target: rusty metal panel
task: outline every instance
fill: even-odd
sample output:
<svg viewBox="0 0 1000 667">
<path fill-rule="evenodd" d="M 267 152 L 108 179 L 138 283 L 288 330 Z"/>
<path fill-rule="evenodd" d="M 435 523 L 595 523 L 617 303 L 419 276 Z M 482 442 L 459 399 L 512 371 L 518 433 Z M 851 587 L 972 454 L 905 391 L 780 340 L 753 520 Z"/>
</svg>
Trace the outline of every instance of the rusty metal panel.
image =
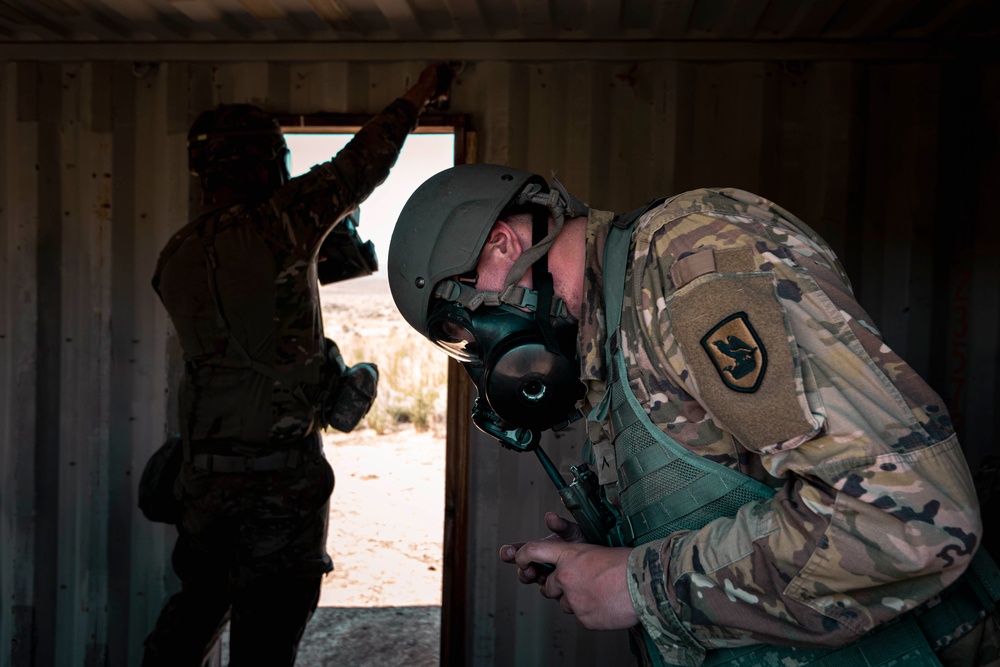
<svg viewBox="0 0 1000 667">
<path fill-rule="evenodd" d="M 932 380 L 946 399 L 970 460 L 978 460 L 989 454 L 1000 456 L 1000 412 L 995 407 L 1000 397 L 1000 360 L 997 339 L 1000 328 L 1000 244 L 995 230 L 994 197 L 1000 174 L 1000 119 L 1000 68 L 994 65 L 977 68 L 948 66 L 942 76 L 941 116 L 937 156 L 939 180 L 936 184 L 935 225 L 931 232 L 934 249 L 932 268 L 935 276 L 934 315 L 935 335 L 930 363 Z"/>
<path fill-rule="evenodd" d="M 133 345 L 137 338 L 135 314 L 136 278 L 136 235 L 140 233 L 135 198 L 135 175 L 146 165 L 139 165 L 136 154 L 136 92 L 137 78 L 130 64 L 116 63 L 111 67 L 107 93 L 111 99 L 112 121 L 110 129 L 112 135 L 111 164 L 112 181 L 111 224 L 111 273 L 109 289 L 109 307 L 112 324 L 110 370 L 112 380 L 108 397 L 109 411 L 108 465 L 105 472 L 108 482 L 108 504 L 106 510 L 109 543 L 115 546 L 108 553 L 109 572 L 133 572 L 134 531 L 142 529 L 133 521 L 134 487 L 132 480 L 133 449 L 144 446 L 134 440 L 134 423 L 137 418 L 132 399 L 138 380 L 134 372 Z M 131 577 L 114 577 L 109 580 L 109 658 L 112 663 L 123 664 L 128 656 L 130 621 Z M 136 559 L 149 554 L 135 554 Z"/>
<path fill-rule="evenodd" d="M 44 64 L 38 68 L 37 104 L 38 116 L 37 166 L 38 171 L 37 238 L 37 273 L 35 277 L 38 287 L 36 343 L 37 347 L 37 368 L 35 402 L 35 476 L 36 490 L 34 514 L 35 528 L 34 594 L 36 631 L 42 636 L 55 637 L 61 578 L 70 574 L 60 570 L 60 539 L 67 525 L 59 507 L 61 493 L 52 492 L 60 488 L 62 468 L 66 465 L 59 429 L 64 415 L 59 409 L 63 382 L 61 352 L 62 298 L 65 287 L 62 278 L 62 258 L 61 137 L 60 131 L 62 74 L 60 65 Z M 39 644 L 36 650 L 39 660 L 44 664 L 58 655 L 58 641 Z"/>
<path fill-rule="evenodd" d="M 939 110 L 938 105 L 921 104 L 921 100 L 940 99 L 940 68 L 934 65 L 919 64 L 902 66 L 873 66 L 869 74 L 867 128 L 865 201 L 861 213 L 860 246 L 861 260 L 853 277 L 858 295 L 889 345 L 925 377 L 929 368 L 930 314 L 932 306 L 932 273 L 924 269 L 931 266 L 936 193 Z"/>
<path fill-rule="evenodd" d="M 61 316 L 59 362 L 61 381 L 58 405 L 75 407 L 59 410 L 58 516 L 59 520 L 58 542 L 76 547 L 58 550 L 56 617 L 64 620 L 55 642 L 57 664 L 72 664 L 74 656 L 89 655 L 104 661 L 107 650 L 107 525 L 103 512 L 93 511 L 107 503 L 106 475 L 108 407 L 104 401 L 111 380 L 107 370 L 110 324 L 106 298 L 110 261 L 109 233 L 110 211 L 110 136 L 105 132 L 93 133 L 89 120 L 93 88 L 91 66 L 63 66 L 61 76 L 60 163 L 61 209 Z"/>
<path fill-rule="evenodd" d="M 160 70 L 143 72 L 135 81 L 134 155 L 137 168 L 131 181 L 134 200 L 132 265 L 121 267 L 130 274 L 115 277 L 132 287 L 130 368 L 133 378 L 130 411 L 133 419 L 130 425 L 132 445 L 127 465 L 133 494 L 127 519 L 133 524 L 130 568 L 133 591 L 147 592 L 140 598 L 135 595 L 129 609 L 131 618 L 145 620 L 149 625 L 134 623 L 129 638 L 128 664 L 137 664 L 141 659 L 141 641 L 159 613 L 163 597 L 173 589 L 169 558 L 175 532 L 168 527 L 146 521 L 136 507 L 134 497 L 135 484 L 148 456 L 163 442 L 170 424 L 175 424 L 175 415 L 168 413 L 168 396 L 174 393 L 174 387 L 168 383 L 171 369 L 167 343 L 170 327 L 168 318 L 151 287 L 151 280 L 161 248 L 175 231 L 188 221 L 188 181 L 186 153 L 186 132 L 171 131 L 170 126 L 179 127 L 167 117 L 173 102 L 178 110 L 185 106 L 168 98 L 168 93 L 177 92 L 170 84 L 169 71 Z"/>
<path fill-rule="evenodd" d="M 96 40 L 125 42 L 198 40 L 203 41 L 253 40 L 259 42 L 306 40 L 499 40 L 550 39 L 779 40 L 948 37 L 956 33 L 996 36 L 997 6 L 989 0 L 944 3 L 924 0 L 693 0 L 652 3 L 636 0 L 608 0 L 590 3 L 530 0 L 376 0 L 169 0 L 7 0 L 0 5 L 0 36 L 9 41 L 57 40 L 66 42 Z"/>
<path fill-rule="evenodd" d="M 22 109 L 33 105 L 34 86 L 22 84 L 26 76 L 35 82 L 36 68 L 10 63 L 2 67 L 2 105 L 3 125 L 0 132 L 3 142 L 0 158 L 3 232 L 0 236 L 2 255 L 0 290 L 3 300 L 0 306 L 0 375 L 0 474 L 2 481 L 0 536 L 0 589 L 3 595 L 3 611 L 0 615 L 0 635 L 4 652 L 1 663 L 26 664 L 31 659 L 34 630 L 36 547 L 35 499 L 36 493 L 35 470 L 37 359 L 38 290 L 37 271 L 38 169 L 38 122 L 31 116 L 22 121 Z"/>
<path fill-rule="evenodd" d="M 922 37 L 948 34 L 957 29 L 987 34 L 996 21 L 996 7 L 987 0 L 945 3 L 916 0 L 697 0 L 654 3 L 631 0 L 606 0 L 598 3 L 544 2 L 537 0 L 481 0 L 476 3 L 452 0 L 378 0 L 372 3 L 359 0 L 148 0 L 79 0 L 69 3 L 58 0 L 8 0 L 0 6 L 0 34 L 13 40 L 120 41 L 236 40 L 365 39 L 390 40 L 423 39 L 575 39 L 626 38 L 646 39 L 757 40 L 826 38 L 847 40 L 877 37 Z"/>
<path fill-rule="evenodd" d="M 214 67 L 213 75 L 215 103 L 232 100 L 238 100 L 252 103 L 263 106 L 268 97 L 269 85 L 269 68 L 267 63 L 225 63 Z"/>
<path fill-rule="evenodd" d="M 305 114 L 320 112 L 339 113 L 346 113 L 350 111 L 345 104 L 349 82 L 349 65 L 342 62 L 295 64 L 290 66 L 289 75 L 289 102 L 287 111 L 290 113 Z"/>
</svg>

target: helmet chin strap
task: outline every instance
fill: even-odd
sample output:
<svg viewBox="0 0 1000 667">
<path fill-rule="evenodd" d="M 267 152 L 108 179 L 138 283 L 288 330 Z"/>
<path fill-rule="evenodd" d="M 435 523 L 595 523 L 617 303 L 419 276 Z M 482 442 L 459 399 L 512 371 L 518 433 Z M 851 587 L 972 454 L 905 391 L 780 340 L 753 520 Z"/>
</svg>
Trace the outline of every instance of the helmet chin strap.
<svg viewBox="0 0 1000 667">
<path fill-rule="evenodd" d="M 539 235 L 538 216 L 533 216 L 533 231 L 532 246 L 524 251 L 513 264 L 504 282 L 505 289 L 517 284 L 529 268 L 546 255 L 561 230 L 565 220 L 569 195 L 558 181 L 553 180 L 553 189 L 547 193 L 541 193 L 541 186 L 535 183 L 529 184 L 516 199 L 518 204 L 532 203 L 544 206 L 556 223 L 553 230 L 547 233 L 547 215 Z M 570 210 L 571 215 L 576 214 Z"/>
<path fill-rule="evenodd" d="M 525 250 L 512 265 L 505 279 L 503 288 L 497 292 L 485 292 L 456 280 L 443 280 L 435 288 L 434 297 L 460 303 L 470 310 L 475 310 L 481 306 L 495 306 L 506 304 L 570 321 L 575 321 L 562 299 L 555 295 L 551 275 L 547 266 L 547 253 L 561 230 L 567 214 L 572 218 L 586 213 L 586 205 L 569 193 L 557 180 L 552 178 L 552 191 L 544 194 L 538 184 L 529 184 L 516 199 L 517 204 L 534 203 L 545 207 L 555 222 L 554 230 L 547 233 L 548 216 L 541 214 L 532 216 L 532 246 Z M 516 285 L 530 267 L 535 289 L 529 289 Z M 553 341 L 550 337 L 551 327 L 549 318 L 540 317 L 547 345 Z"/>
<path fill-rule="evenodd" d="M 535 313 L 535 319 L 546 347 L 550 352 L 559 353 L 559 348 L 552 325 L 552 319 L 547 314 L 551 310 L 554 293 L 553 277 L 548 269 L 547 260 L 547 253 L 543 253 L 531 266 L 533 287 L 537 293 L 537 309 Z M 533 243 L 535 248 L 545 236 L 548 229 L 548 211 L 536 211 L 533 215 Z"/>
<path fill-rule="evenodd" d="M 547 315 L 551 310 L 554 297 L 553 278 L 548 269 L 547 254 L 563 226 L 567 212 L 572 218 L 577 215 L 575 208 L 580 205 L 554 177 L 551 190 L 544 194 L 538 184 L 529 184 L 516 199 L 518 204 L 532 203 L 544 206 L 545 210 L 536 211 L 532 216 L 532 246 L 524 251 L 513 264 L 504 282 L 505 291 L 518 283 L 530 266 L 532 273 L 532 281 L 537 297 L 536 319 L 546 346 L 551 352 L 559 352 L 551 320 Z M 550 213 L 555 223 L 552 231 L 548 231 L 548 220 Z"/>
</svg>

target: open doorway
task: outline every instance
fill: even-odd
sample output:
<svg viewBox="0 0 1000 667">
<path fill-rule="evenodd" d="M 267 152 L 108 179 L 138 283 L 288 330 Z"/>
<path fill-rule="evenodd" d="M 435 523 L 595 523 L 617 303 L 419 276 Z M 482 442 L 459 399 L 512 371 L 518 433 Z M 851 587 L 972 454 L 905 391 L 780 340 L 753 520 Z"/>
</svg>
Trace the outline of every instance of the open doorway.
<svg viewBox="0 0 1000 667">
<path fill-rule="evenodd" d="M 447 359 L 407 325 L 392 304 L 385 268 L 392 229 L 407 198 L 427 177 L 456 163 L 455 129 L 440 126 L 409 136 L 388 178 L 360 207 L 358 231 L 362 238 L 373 242 L 381 269 L 371 276 L 320 286 L 326 336 L 336 341 L 348 365 L 367 360 L 380 368 L 379 394 L 374 407 L 356 430 L 348 435 L 334 431 L 324 433 L 324 450 L 336 474 L 336 483 L 331 502 L 328 548 L 336 569 L 324 579 L 319 607 L 303 638 L 297 663 L 301 667 L 349 662 L 355 665 L 439 665 L 444 551 L 447 383 Z M 285 127 L 293 176 L 336 154 L 350 140 L 357 128 L 350 126 Z"/>
</svg>

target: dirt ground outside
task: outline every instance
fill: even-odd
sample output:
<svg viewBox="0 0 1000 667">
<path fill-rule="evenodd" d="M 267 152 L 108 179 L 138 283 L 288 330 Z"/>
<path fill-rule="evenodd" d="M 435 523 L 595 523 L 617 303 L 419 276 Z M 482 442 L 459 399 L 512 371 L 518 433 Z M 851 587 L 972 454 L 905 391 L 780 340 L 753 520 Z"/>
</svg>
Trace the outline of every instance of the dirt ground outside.
<svg viewBox="0 0 1000 667">
<path fill-rule="evenodd" d="M 336 483 L 331 502 L 328 549 L 336 567 L 323 581 L 320 607 L 440 606 L 441 602 L 441 581 L 444 490 L 444 440 L 433 433 L 416 431 L 412 427 L 397 433 L 378 435 L 372 430 L 349 434 L 327 434 L 324 438 L 326 455 L 335 471 Z"/>
</svg>

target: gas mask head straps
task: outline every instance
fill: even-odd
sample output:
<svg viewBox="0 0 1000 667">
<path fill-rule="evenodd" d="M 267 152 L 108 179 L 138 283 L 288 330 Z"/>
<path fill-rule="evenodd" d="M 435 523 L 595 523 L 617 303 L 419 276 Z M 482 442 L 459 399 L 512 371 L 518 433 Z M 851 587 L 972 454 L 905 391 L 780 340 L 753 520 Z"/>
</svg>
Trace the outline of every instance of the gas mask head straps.
<svg viewBox="0 0 1000 667">
<path fill-rule="evenodd" d="M 551 190 L 545 194 L 538 183 L 529 183 L 516 199 L 516 204 L 537 204 L 545 207 L 555 222 L 555 226 L 551 232 L 539 234 L 540 229 L 547 231 L 547 218 L 539 223 L 539 215 L 533 215 L 533 245 L 522 253 L 512 266 L 505 280 L 505 288 L 517 284 L 529 267 L 533 267 L 538 261 L 544 259 L 562 228 L 567 214 L 571 217 L 577 217 L 585 208 L 581 202 L 567 192 L 560 182 L 553 177 Z"/>
<path fill-rule="evenodd" d="M 493 306 L 504 304 L 531 310 L 537 313 L 548 313 L 552 318 L 573 319 L 565 304 L 551 289 L 551 278 L 547 266 L 547 254 L 563 226 L 567 215 L 572 218 L 587 213 L 586 205 L 569 193 L 557 179 L 553 178 L 551 191 L 545 193 L 538 183 L 529 183 L 512 203 L 521 204 L 537 204 L 545 207 L 555 222 L 554 228 L 548 232 L 547 217 L 539 211 L 532 216 L 532 246 L 525 250 L 512 265 L 505 279 L 503 289 L 498 292 L 481 291 L 466 283 L 453 280 L 442 281 L 435 288 L 434 297 L 457 302 L 473 311 L 482 305 Z M 516 285 L 530 267 L 533 272 L 532 277 L 535 290 L 529 290 Z M 538 288 L 545 287 L 547 274 L 550 295 L 546 298 Z M 548 318 L 540 317 L 539 322 L 546 322 L 551 329 Z"/>
</svg>

